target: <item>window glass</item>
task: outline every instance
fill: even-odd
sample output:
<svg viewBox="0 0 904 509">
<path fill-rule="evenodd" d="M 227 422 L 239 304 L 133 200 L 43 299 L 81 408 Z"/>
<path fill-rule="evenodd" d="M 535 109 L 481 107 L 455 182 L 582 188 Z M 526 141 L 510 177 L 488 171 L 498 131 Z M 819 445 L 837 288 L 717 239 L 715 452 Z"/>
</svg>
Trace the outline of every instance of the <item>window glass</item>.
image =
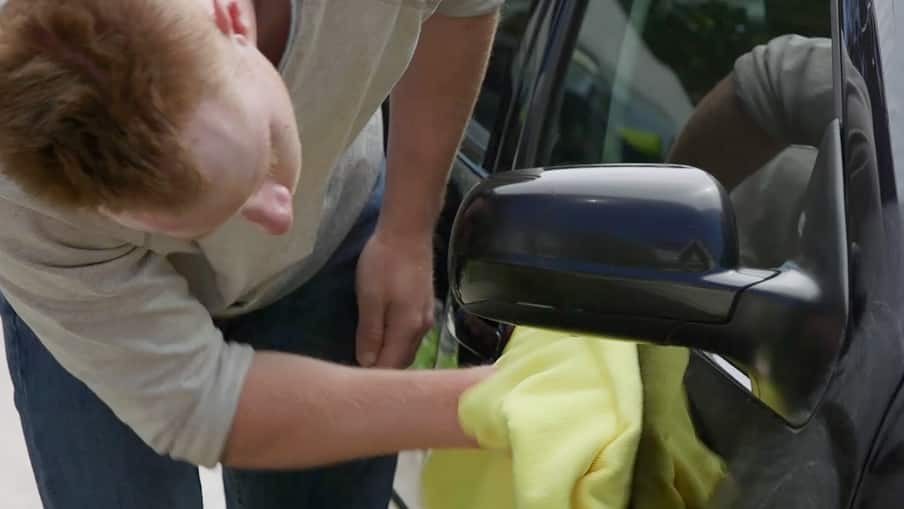
<svg viewBox="0 0 904 509">
<path fill-rule="evenodd" d="M 561 88 L 554 100 L 538 165 L 675 162 L 694 165 L 712 173 L 731 191 L 738 219 L 744 265 L 765 268 L 782 264 L 793 255 L 799 199 L 805 189 L 825 127 L 834 118 L 829 3 L 823 0 L 589 0 Z"/>
<path fill-rule="evenodd" d="M 542 164 L 621 162 L 662 162 L 676 136 L 702 97 L 732 71 L 736 59 L 756 46 L 786 34 L 829 37 L 829 3 L 819 0 L 590 0 L 566 74 L 553 127 L 546 137 L 548 148 Z"/>
</svg>

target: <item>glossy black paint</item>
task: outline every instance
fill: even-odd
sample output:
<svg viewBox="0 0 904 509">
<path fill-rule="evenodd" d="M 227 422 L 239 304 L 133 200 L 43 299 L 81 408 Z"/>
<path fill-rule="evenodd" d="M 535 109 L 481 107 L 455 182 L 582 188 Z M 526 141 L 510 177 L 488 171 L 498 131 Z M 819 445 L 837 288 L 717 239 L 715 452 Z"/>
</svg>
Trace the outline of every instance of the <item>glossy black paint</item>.
<svg viewBox="0 0 904 509">
<path fill-rule="evenodd" d="M 496 320 L 605 333 L 608 325 L 628 317 L 634 327 L 647 318 L 666 327 L 661 333 L 641 338 L 661 342 L 668 338 L 669 323 L 680 321 L 726 323 L 738 292 L 773 275 L 759 272 L 739 272 L 736 231 L 730 205 L 720 184 L 704 172 L 690 167 L 626 165 L 515 171 L 500 174 L 481 183 L 465 198 L 452 232 L 450 267 L 454 295 L 466 309 Z"/>
<path fill-rule="evenodd" d="M 761 398 L 766 405 L 794 426 L 802 426 L 810 419 L 821 402 L 841 351 L 848 319 L 849 283 L 843 176 L 839 124 L 836 120 L 827 129 L 805 203 L 800 255 L 781 269 L 779 275 L 747 289 L 740 295 L 730 323 L 719 326 L 689 323 L 673 331 L 671 343 L 688 345 L 730 357 L 744 367 L 760 388 Z"/>
<path fill-rule="evenodd" d="M 897 190 L 903 163 L 893 159 L 885 83 L 879 46 L 881 41 L 876 19 L 876 6 L 881 4 L 887 13 L 890 2 L 841 0 L 841 36 L 845 53 L 851 64 L 845 71 L 849 75 L 861 75 L 869 92 L 869 107 L 865 115 L 863 101 L 848 93 L 845 103 L 846 116 L 851 119 L 845 126 L 845 136 L 852 148 L 845 155 L 850 171 L 848 178 L 849 224 L 852 234 L 853 271 L 852 278 L 853 302 L 853 343 L 861 346 L 848 354 L 858 359 L 862 379 L 850 378 L 848 408 L 870 416 L 869 424 L 879 430 L 873 440 L 866 442 L 863 431 L 843 437 L 853 447 L 865 450 L 861 474 L 852 507 L 874 509 L 900 506 L 904 497 L 904 458 L 901 447 L 904 437 L 904 392 L 902 388 L 904 357 L 904 325 L 902 321 L 904 264 L 902 260 L 902 205 Z"/>
<path fill-rule="evenodd" d="M 856 507 L 874 509 L 898 507 L 904 499 L 904 432 L 904 397 L 900 397 L 901 391 L 901 385 L 897 389 L 899 395 L 889 410 L 888 416 L 881 430 L 865 474 L 863 483 L 859 491 Z"/>
<path fill-rule="evenodd" d="M 627 165 L 512 171 L 487 179 L 465 198 L 452 232 L 450 267 L 453 294 L 464 310 L 491 320 L 695 348 L 726 356 L 745 368 L 761 389 L 764 403 L 794 426 L 805 425 L 821 400 L 841 349 L 848 312 L 848 264 L 840 133 L 837 121 L 828 128 L 805 205 L 800 257 L 778 272 L 739 270 L 738 244 L 732 207 L 722 186 L 707 173 L 691 167 Z"/>
<path fill-rule="evenodd" d="M 501 165 L 498 169 L 526 168 L 536 166 L 540 156 L 538 152 L 544 144 L 542 137 L 550 120 L 548 113 L 550 105 L 554 100 L 564 78 L 568 63 L 567 52 L 573 48 L 578 32 L 576 24 L 580 21 L 586 8 L 586 1 L 572 0 L 560 0 L 551 3 L 551 11 L 548 20 L 549 24 L 543 29 L 544 43 L 538 46 L 534 59 L 536 67 L 532 97 L 530 103 L 521 116 L 520 133 L 511 166 L 507 168 Z"/>
<path fill-rule="evenodd" d="M 505 171 L 517 167 L 528 167 L 518 162 L 525 157 L 520 151 L 529 126 L 537 120 L 533 105 L 538 95 L 543 95 L 538 90 L 541 86 L 544 78 L 550 74 L 552 63 L 549 58 L 549 45 L 555 43 L 561 36 L 561 14 L 566 0 L 534 0 L 533 14 L 529 22 L 523 43 L 520 47 L 516 59 L 519 64 L 517 72 L 519 79 L 513 86 L 516 94 L 503 115 L 504 129 L 497 129 L 490 142 L 484 162 L 484 168 L 491 172 Z"/>
<path fill-rule="evenodd" d="M 872 1 L 840 0 L 832 6 L 838 7 L 839 59 L 853 64 L 844 66 L 844 84 L 839 102 L 844 105 L 842 138 L 846 189 L 846 213 L 850 258 L 851 313 L 844 346 L 820 407 L 804 427 L 794 430 L 759 410 L 744 397 L 745 391 L 719 375 L 702 356 L 695 356 L 684 380 L 701 435 L 730 462 L 738 480 L 736 503 L 717 503 L 716 507 L 774 507 L 881 508 L 901 506 L 904 499 L 904 486 L 896 482 L 904 469 L 904 460 L 896 449 L 904 434 L 900 426 L 904 395 L 901 391 L 904 329 L 901 318 L 904 302 L 901 295 L 902 267 L 901 205 L 890 188 L 900 176 L 892 163 L 889 130 L 878 54 L 863 47 L 874 47 L 879 41 Z M 865 102 L 850 85 L 863 78 L 870 93 Z"/>
<path fill-rule="evenodd" d="M 844 84 L 836 103 L 841 114 L 849 277 L 849 313 L 839 354 L 827 379 L 820 405 L 805 423 L 794 426 L 715 365 L 713 359 L 699 351 L 693 355 L 685 377 L 685 386 L 699 437 L 730 466 L 733 482 L 730 496 L 716 497 L 710 507 L 755 508 L 884 508 L 904 506 L 904 318 L 902 208 L 896 188 L 903 175 L 893 160 L 886 94 L 904 94 L 902 90 L 888 90 L 883 80 L 882 41 L 876 22 L 874 5 L 890 5 L 894 0 L 830 0 L 837 13 L 834 26 L 838 64 L 836 81 Z M 504 155 L 489 170 L 519 168 L 515 155 L 522 154 L 521 162 L 531 167 L 530 144 L 541 138 L 528 132 L 541 132 L 544 119 L 537 95 L 532 92 L 513 112 L 502 136 L 510 142 L 493 150 Z M 543 27 L 533 44 L 539 49 L 567 42 L 569 31 L 580 25 L 578 0 L 538 1 L 551 9 L 536 24 Z M 469 329 L 484 336 L 488 349 L 473 358 L 490 361 L 499 355 L 504 338 L 494 324 L 458 309 L 455 316 L 465 340 Z M 521 85 L 536 90 L 539 77 L 554 81 L 556 57 L 536 51 L 525 56 L 534 66 Z M 775 352 L 781 353 L 782 340 L 790 350 L 783 360 L 788 367 L 807 367 L 812 359 L 799 351 L 792 355 L 794 338 L 776 338 Z M 571 17 L 549 17 L 553 5 L 572 4 Z M 865 102 L 849 84 L 858 79 L 865 83 L 868 96 Z M 556 22 L 560 30 L 550 28 Z"/>
</svg>

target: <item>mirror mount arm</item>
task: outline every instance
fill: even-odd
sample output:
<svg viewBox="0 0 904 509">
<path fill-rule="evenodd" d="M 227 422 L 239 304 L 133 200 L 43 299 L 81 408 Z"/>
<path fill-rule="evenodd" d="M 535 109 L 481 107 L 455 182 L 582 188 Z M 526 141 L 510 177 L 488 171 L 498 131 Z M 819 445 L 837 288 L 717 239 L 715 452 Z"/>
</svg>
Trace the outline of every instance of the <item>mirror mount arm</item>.
<svg viewBox="0 0 904 509">
<path fill-rule="evenodd" d="M 669 336 L 668 344 L 692 345 L 696 348 L 722 355 L 740 367 L 752 377 L 755 395 L 793 426 L 805 424 L 818 404 L 826 387 L 837 352 L 834 346 L 818 339 L 828 337 L 837 337 L 844 320 L 832 306 L 827 306 L 816 280 L 797 268 L 785 271 L 743 292 L 739 298 L 730 322 L 723 324 L 685 323 L 676 327 Z"/>
<path fill-rule="evenodd" d="M 778 276 L 766 280 L 743 291 L 738 297 L 729 322 L 724 325 L 687 323 L 674 329 L 668 342 L 689 346 L 725 356 L 745 369 L 754 383 L 756 396 L 791 424 L 797 426 L 805 424 L 813 414 L 828 387 L 838 357 L 842 352 L 849 313 L 849 278 L 845 204 L 840 141 L 840 123 L 836 119 L 827 127 L 803 205 L 799 258 L 784 265 Z"/>
</svg>

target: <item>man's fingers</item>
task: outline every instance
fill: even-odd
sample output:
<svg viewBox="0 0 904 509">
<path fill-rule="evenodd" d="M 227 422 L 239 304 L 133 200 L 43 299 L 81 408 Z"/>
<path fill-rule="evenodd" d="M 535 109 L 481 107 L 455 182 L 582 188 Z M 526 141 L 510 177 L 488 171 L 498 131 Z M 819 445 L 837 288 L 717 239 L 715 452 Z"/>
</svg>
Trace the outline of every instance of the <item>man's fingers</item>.
<svg viewBox="0 0 904 509">
<path fill-rule="evenodd" d="M 386 317 L 385 339 L 383 343 L 383 347 L 377 362 L 377 367 L 392 368 L 406 368 L 411 365 L 423 335 L 429 329 L 429 325 L 425 320 L 424 315 L 417 310 L 407 306 L 397 305 L 391 307 Z"/>
<path fill-rule="evenodd" d="M 434 301 L 431 297 L 423 312 L 424 332 L 425 333 L 430 330 L 435 324 L 435 318 L 436 310 Z"/>
<path fill-rule="evenodd" d="M 358 324 L 356 336 L 356 344 L 357 358 L 360 365 L 364 367 L 371 367 L 376 365 L 384 340 L 384 308 L 382 296 L 378 294 L 358 291 Z"/>
</svg>

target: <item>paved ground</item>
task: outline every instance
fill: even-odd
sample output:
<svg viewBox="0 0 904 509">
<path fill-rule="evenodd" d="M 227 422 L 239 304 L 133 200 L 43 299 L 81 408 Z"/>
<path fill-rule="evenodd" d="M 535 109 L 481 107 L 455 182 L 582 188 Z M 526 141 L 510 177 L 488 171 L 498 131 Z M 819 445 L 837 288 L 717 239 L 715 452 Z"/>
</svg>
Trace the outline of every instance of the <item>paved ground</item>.
<svg viewBox="0 0 904 509">
<path fill-rule="evenodd" d="M 42 509 L 33 478 L 17 414 L 14 407 L 12 388 L 5 362 L 2 337 L 0 336 L 0 403 L 0 497 L 2 509 Z M 418 453 L 406 453 L 401 456 L 396 488 L 410 509 L 418 509 L 416 482 L 419 473 L 422 455 Z M 226 509 L 218 470 L 201 469 L 201 475 L 205 509 Z"/>
<path fill-rule="evenodd" d="M 0 474 L 0 499 L 5 501 L 3 505 L 11 509 L 37 509 L 41 507 L 37 494 L 34 481 L 30 469 L 25 445 L 21 435 L 21 429 L 18 418 L 13 405 L 12 388 L 5 362 L 5 354 L 3 354 L 0 372 Z M 0 353 L 4 352 L 2 346 L 4 342 L 0 341 Z"/>
</svg>

